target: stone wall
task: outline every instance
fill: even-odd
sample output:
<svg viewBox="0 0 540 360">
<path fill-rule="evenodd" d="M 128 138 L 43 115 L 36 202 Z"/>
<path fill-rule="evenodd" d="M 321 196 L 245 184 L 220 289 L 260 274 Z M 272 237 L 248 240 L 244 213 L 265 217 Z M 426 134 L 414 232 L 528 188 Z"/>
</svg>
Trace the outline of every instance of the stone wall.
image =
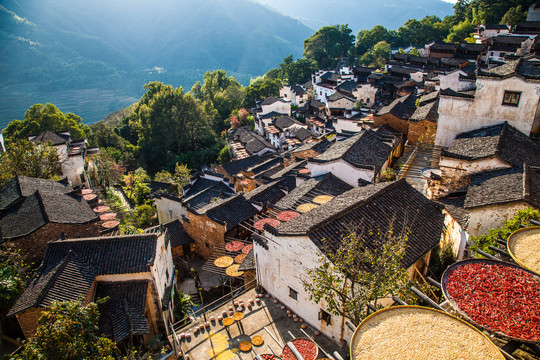
<svg viewBox="0 0 540 360">
<path fill-rule="evenodd" d="M 189 235 L 195 240 L 195 252 L 205 259 L 208 259 L 214 250 L 215 247 L 224 244 L 225 233 L 226 231 L 225 226 L 217 223 L 213 221 L 205 215 L 199 215 L 189 212 L 188 211 L 189 221 L 184 221 L 184 228 Z"/>
<path fill-rule="evenodd" d="M 393 115 L 389 113 L 381 116 L 375 115 L 373 116 L 374 126 L 377 127 L 387 124 L 396 130 L 406 135 L 408 134 L 409 125 L 407 120 L 404 120 Z"/>
<path fill-rule="evenodd" d="M 71 224 L 67 224 L 49 223 L 38 229 L 29 235 L 9 241 L 9 246 L 20 249 L 25 261 L 36 266 L 40 264 L 43 258 L 48 242 L 58 240 L 63 231 L 65 234 L 66 238 L 75 238 L 96 237 L 100 235 L 100 226 L 97 221 L 90 223 L 81 225 Z"/>
<path fill-rule="evenodd" d="M 407 137 L 409 144 L 413 144 L 412 145 L 420 143 L 425 144 L 434 144 L 436 135 L 437 127 L 437 123 L 432 121 L 426 120 L 422 120 L 424 121 L 414 122 L 410 121 L 409 124 Z"/>
</svg>

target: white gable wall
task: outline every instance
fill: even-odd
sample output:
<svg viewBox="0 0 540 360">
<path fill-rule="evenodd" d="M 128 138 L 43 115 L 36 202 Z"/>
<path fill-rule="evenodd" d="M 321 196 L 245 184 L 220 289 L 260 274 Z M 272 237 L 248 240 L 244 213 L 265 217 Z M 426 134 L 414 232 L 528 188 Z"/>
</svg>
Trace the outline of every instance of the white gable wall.
<svg viewBox="0 0 540 360">
<path fill-rule="evenodd" d="M 518 77 L 514 77 L 502 80 L 483 78 L 478 78 L 476 95 L 474 99 L 453 97 L 441 95 L 439 103 L 439 117 L 435 145 L 448 147 L 459 133 L 477 129 L 485 126 L 497 124 L 506 121 L 517 129 L 529 136 L 536 118 L 536 126 L 540 125 L 540 115 L 536 114 L 540 98 L 540 84 L 533 82 L 528 82 Z M 518 106 L 502 105 L 503 98 L 505 90 L 512 91 L 520 91 L 521 95 Z"/>
<path fill-rule="evenodd" d="M 358 187 L 358 180 L 362 179 L 370 182 L 374 182 L 374 174 L 372 170 L 355 168 L 343 160 L 341 159 L 331 162 L 322 163 L 308 162 L 308 168 L 311 172 L 311 176 L 314 177 L 326 174 L 331 173 L 345 182 L 354 187 Z M 384 167 L 380 170 L 384 172 Z"/>
</svg>

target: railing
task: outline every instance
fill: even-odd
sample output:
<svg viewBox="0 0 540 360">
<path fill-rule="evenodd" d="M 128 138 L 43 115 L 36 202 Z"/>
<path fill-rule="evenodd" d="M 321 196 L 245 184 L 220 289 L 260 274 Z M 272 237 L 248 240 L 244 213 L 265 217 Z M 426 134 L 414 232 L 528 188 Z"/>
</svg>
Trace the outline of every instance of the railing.
<svg viewBox="0 0 540 360">
<path fill-rule="evenodd" d="M 191 316 L 187 316 L 171 325 L 173 332 L 179 331 L 180 330 L 191 325 L 191 322 L 183 324 L 192 317 L 198 318 L 201 314 L 219 307 L 223 305 L 230 300 L 245 293 L 253 288 L 256 283 L 256 279 L 255 279 L 246 284 L 242 285 L 207 305 L 195 311 L 193 311 Z"/>
</svg>

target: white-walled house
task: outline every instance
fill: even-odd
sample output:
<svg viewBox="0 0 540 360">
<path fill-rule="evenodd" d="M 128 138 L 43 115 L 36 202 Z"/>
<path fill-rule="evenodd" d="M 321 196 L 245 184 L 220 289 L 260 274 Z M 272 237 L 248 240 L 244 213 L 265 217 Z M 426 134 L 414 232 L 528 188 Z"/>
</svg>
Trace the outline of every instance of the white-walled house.
<svg viewBox="0 0 540 360">
<path fill-rule="evenodd" d="M 290 86 L 288 85 L 283 86 L 280 90 L 280 98 L 290 101 L 292 105 L 303 106 L 308 98 L 308 92 L 299 84 Z"/>
<path fill-rule="evenodd" d="M 381 172 L 385 171 L 392 160 L 392 155 L 393 149 L 391 143 L 375 132 L 371 130 L 363 130 L 362 132 L 347 139 L 342 141 L 337 141 L 322 154 L 314 158 L 308 159 L 308 167 L 313 177 L 325 174 L 331 173 L 352 186 L 358 186 L 359 181 L 375 182 Z"/>
<path fill-rule="evenodd" d="M 260 103 L 260 111 L 256 113 L 259 116 L 263 116 L 271 113 L 291 115 L 291 101 L 285 100 L 281 98 L 275 97 L 269 97 L 265 99 Z"/>
<path fill-rule="evenodd" d="M 462 241 L 461 237 L 452 237 L 452 233 L 445 235 L 444 229 L 445 217 L 441 206 L 424 197 L 402 179 L 396 182 L 372 184 L 355 188 L 335 197 L 328 202 L 287 222 L 280 224 L 276 229 L 266 226 L 263 236 L 256 235 L 254 251 L 258 281 L 266 290 L 310 325 L 338 343 L 342 341 L 349 342 L 353 332 L 342 318 L 330 313 L 324 300 L 317 303 L 310 300 L 303 283 L 311 281 L 307 273 L 321 265 L 320 258 L 338 250 L 342 244 L 341 239 L 354 230 L 366 243 L 375 244 L 377 231 L 385 232 L 392 226 L 392 230 L 399 231 L 405 226 L 411 231 L 408 237 L 408 249 L 403 260 L 403 266 L 409 270 L 411 277 L 416 276 L 417 270 L 422 273 L 429 262 L 432 249 L 443 241 Z"/>
<path fill-rule="evenodd" d="M 439 74 L 438 78 L 440 83 L 440 89 L 450 89 L 456 91 L 461 91 L 470 88 L 475 85 L 475 77 L 472 77 L 462 70 L 458 69 L 445 74 Z"/>
<path fill-rule="evenodd" d="M 371 84 L 367 83 L 365 84 L 360 84 L 357 88 L 353 93 L 354 98 L 361 102 L 368 107 L 372 107 L 375 103 L 377 92 L 380 90 Z"/>
<path fill-rule="evenodd" d="M 442 150 L 439 165 L 444 178 L 458 180 L 463 177 L 488 171 L 507 169 L 514 167 L 521 167 L 526 161 L 529 165 L 540 166 L 540 145 L 510 125 L 506 122 L 459 134 L 448 148 Z"/>
<path fill-rule="evenodd" d="M 479 72 L 476 83 L 476 93 L 463 93 L 450 90 L 441 90 L 439 105 L 439 117 L 435 145 L 448 147 L 459 133 L 472 130 L 506 121 L 515 128 L 528 136 L 538 136 L 540 132 L 540 111 L 539 107 L 540 97 L 540 60 L 536 58 L 522 58 L 489 70 Z"/>
<path fill-rule="evenodd" d="M 105 296 L 111 297 L 100 309 L 101 316 L 100 330 L 116 342 L 125 341 L 133 336 L 139 336 L 143 338 L 144 343 L 148 343 L 151 337 L 158 334 L 167 334 L 169 330 L 167 324 L 172 318 L 173 303 L 170 301 L 175 279 L 170 240 L 157 227 L 154 233 L 107 237 L 72 239 L 63 239 L 49 243 L 42 263 L 37 274 L 7 315 L 16 316 L 26 337 L 33 336 L 37 327 L 37 321 L 44 307 L 54 301 L 82 300 L 84 305 Z"/>
<path fill-rule="evenodd" d="M 90 180 L 87 175 L 86 170 L 86 159 L 88 155 L 100 151 L 96 148 L 89 148 L 85 138 L 75 140 L 71 139 L 69 131 L 58 132 L 46 131 L 40 134 L 31 136 L 27 139 L 37 144 L 48 143 L 57 149 L 59 160 L 61 165 L 62 175 L 68 179 L 72 186 L 83 185 L 90 188 Z"/>
</svg>

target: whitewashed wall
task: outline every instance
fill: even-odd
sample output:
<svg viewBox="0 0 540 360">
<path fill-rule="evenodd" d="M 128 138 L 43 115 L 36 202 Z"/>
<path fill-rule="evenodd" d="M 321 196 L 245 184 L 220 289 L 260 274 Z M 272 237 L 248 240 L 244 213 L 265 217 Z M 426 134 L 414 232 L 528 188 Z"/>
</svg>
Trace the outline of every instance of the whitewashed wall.
<svg viewBox="0 0 540 360">
<path fill-rule="evenodd" d="M 456 178 L 484 172 L 487 171 L 497 170 L 511 168 L 511 166 L 497 157 L 492 157 L 474 161 L 470 161 L 446 157 L 440 157 L 439 167 L 443 172 L 445 177 Z"/>
<path fill-rule="evenodd" d="M 477 236 L 485 234 L 491 229 L 501 227 L 506 219 L 512 218 L 516 214 L 518 210 L 524 209 L 531 205 L 524 202 L 519 202 L 519 203 L 485 206 L 471 209 L 467 209 L 470 213 L 469 225 L 467 230 L 470 235 Z"/>
<path fill-rule="evenodd" d="M 341 159 L 333 162 L 322 163 L 308 162 L 308 168 L 310 171 L 312 177 L 331 173 L 345 182 L 354 187 L 358 187 L 358 180 L 361 179 L 371 182 L 374 180 L 374 174 L 372 170 L 364 169 L 357 169 Z M 384 168 L 380 170 L 384 172 Z"/>
</svg>

